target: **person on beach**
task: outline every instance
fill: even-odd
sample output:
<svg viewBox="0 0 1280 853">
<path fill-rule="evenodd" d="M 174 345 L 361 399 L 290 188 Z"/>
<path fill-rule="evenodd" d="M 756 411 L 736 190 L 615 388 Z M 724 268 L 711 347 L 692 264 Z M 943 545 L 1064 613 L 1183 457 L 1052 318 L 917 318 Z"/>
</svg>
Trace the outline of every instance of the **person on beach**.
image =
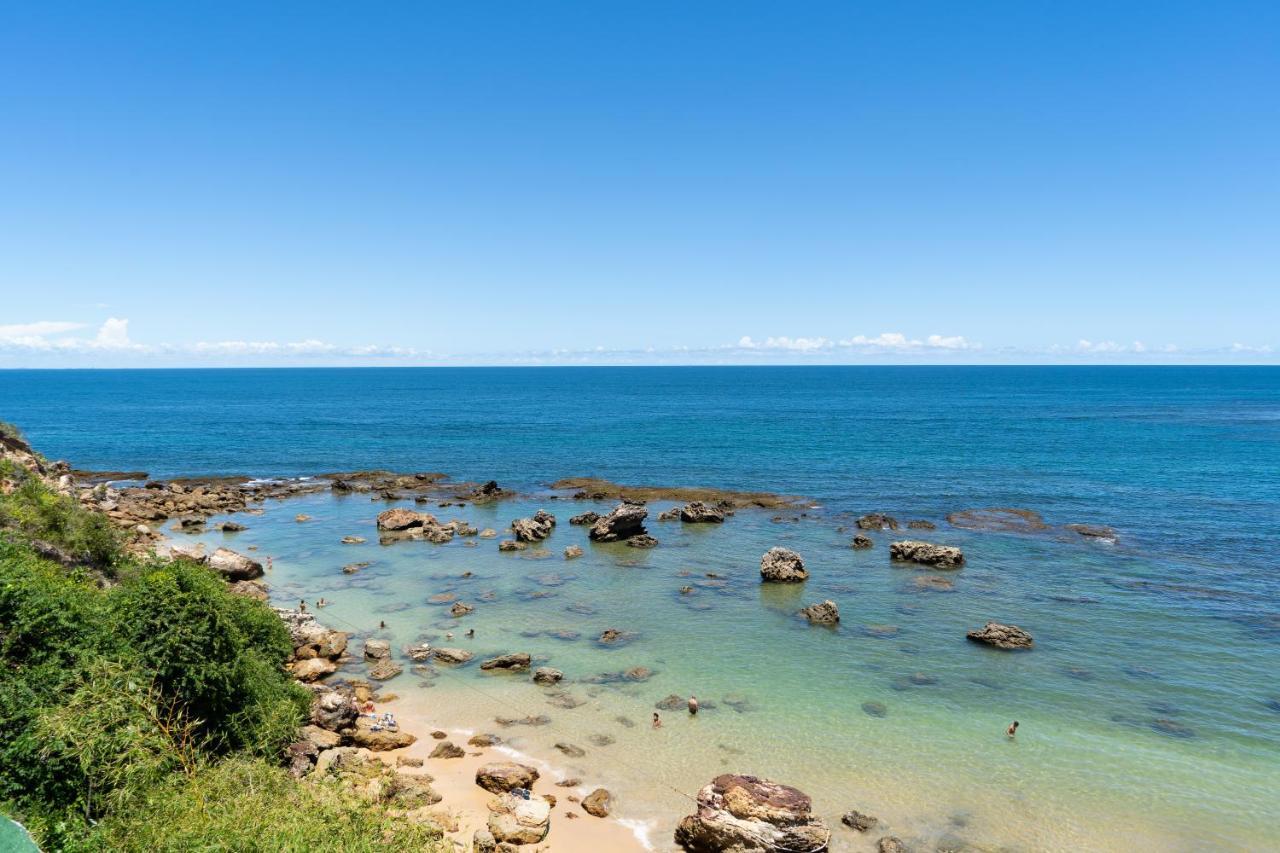
<svg viewBox="0 0 1280 853">
<path fill-rule="evenodd" d="M 652 727 L 656 729 L 662 726 L 661 718 L 658 712 L 654 712 L 653 717 L 652 723 Z"/>
<path fill-rule="evenodd" d="M 691 695 L 688 701 L 688 708 L 690 715 L 697 715 L 699 708 L 699 703 L 695 696 Z"/>
<path fill-rule="evenodd" d="M 375 707 L 371 699 L 365 701 L 362 712 L 370 716 L 376 716 Z"/>
<path fill-rule="evenodd" d="M 307 605 L 304 599 L 300 599 L 299 612 L 303 613 L 307 613 Z"/>
<path fill-rule="evenodd" d="M 1019 726 L 1019 722 L 1015 720 L 1007 727 L 1006 732 L 1007 737 L 1014 738 L 1017 730 Z"/>
</svg>

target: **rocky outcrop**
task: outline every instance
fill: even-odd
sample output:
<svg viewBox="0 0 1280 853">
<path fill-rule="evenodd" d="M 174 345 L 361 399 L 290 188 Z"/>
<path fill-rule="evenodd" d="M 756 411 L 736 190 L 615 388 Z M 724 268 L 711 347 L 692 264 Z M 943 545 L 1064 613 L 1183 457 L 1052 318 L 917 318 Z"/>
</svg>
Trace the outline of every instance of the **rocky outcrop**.
<svg viewBox="0 0 1280 853">
<path fill-rule="evenodd" d="M 595 524 L 601 517 L 600 514 L 594 511 L 589 511 L 573 516 L 569 520 L 569 524 L 574 525 L 583 526 Z"/>
<path fill-rule="evenodd" d="M 514 520 L 511 524 L 511 529 L 517 541 L 526 542 L 535 542 L 544 540 L 551 534 L 555 525 L 555 516 L 540 509 L 533 517 Z"/>
<path fill-rule="evenodd" d="M 855 549 L 865 549 L 873 547 L 873 540 L 867 536 L 862 534 L 856 534 L 851 541 L 851 547 Z"/>
<path fill-rule="evenodd" d="M 364 644 L 363 655 L 365 660 L 374 662 L 389 658 L 391 653 L 390 642 L 386 640 L 370 638 L 366 640 Z"/>
<path fill-rule="evenodd" d="M 503 793 L 522 788 L 529 789 L 540 776 L 536 768 L 514 762 L 496 762 L 484 765 L 477 769 L 475 779 L 478 786 L 492 793 Z"/>
<path fill-rule="evenodd" d="M 640 533 L 625 540 L 628 547 L 644 549 L 655 548 L 660 542 L 654 537 L 646 533 Z"/>
<path fill-rule="evenodd" d="M 487 671 L 495 670 L 516 671 L 527 670 L 531 663 L 531 656 L 526 653 L 509 653 L 486 660 L 481 663 L 480 668 Z"/>
<path fill-rule="evenodd" d="M 726 774 L 718 777 L 698 792 L 696 812 L 682 819 L 675 832 L 675 843 L 690 853 L 773 853 L 778 850 L 791 850 L 818 853 L 827 849 L 830 833 L 825 824 L 812 814 L 810 798 L 797 789 L 753 776 Z"/>
<path fill-rule="evenodd" d="M 393 508 L 382 512 L 377 516 L 376 525 L 378 530 L 395 532 L 423 527 L 426 523 L 436 524 L 435 516 L 403 508 Z"/>
<path fill-rule="evenodd" d="M 472 613 L 475 609 L 473 605 L 459 601 L 453 603 L 450 609 L 450 615 L 456 618 L 459 618 L 468 614 Z"/>
<path fill-rule="evenodd" d="M 565 548 L 563 553 L 564 559 L 568 560 L 577 558 L 583 556 L 584 552 L 581 546 L 575 545 L 570 545 Z"/>
<path fill-rule="evenodd" d="M 356 746 L 363 747 L 373 751 L 384 751 L 402 748 L 413 744 L 417 739 L 414 735 L 398 730 L 392 730 L 384 726 L 379 725 L 374 719 L 366 717 L 359 717 L 356 721 L 351 735 L 352 743 Z"/>
<path fill-rule="evenodd" d="M 764 554 L 761 560 L 761 576 L 763 582 L 786 583 L 793 583 L 802 582 L 808 579 L 809 575 L 799 554 L 786 548 L 774 547 Z"/>
<path fill-rule="evenodd" d="M 600 818 L 608 817 L 612 808 L 612 795 L 607 789 L 598 788 L 583 799 L 581 804 L 584 811 L 593 816 Z"/>
<path fill-rule="evenodd" d="M 817 624 L 835 624 L 841 621 L 837 605 L 832 600 L 824 600 L 823 602 L 804 607 L 800 612 L 809 622 Z"/>
<path fill-rule="evenodd" d="M 964 563 L 964 557 L 961 548 L 911 540 L 892 542 L 890 548 L 890 556 L 893 560 L 931 566 L 936 568 L 947 569 L 960 568 Z"/>
<path fill-rule="evenodd" d="M 321 729 L 333 732 L 340 732 L 353 726 L 358 716 L 358 711 L 353 695 L 332 689 L 321 689 L 313 698 L 310 713 L 311 723 Z"/>
<path fill-rule="evenodd" d="M 256 579 L 263 575 L 263 567 L 261 563 L 237 552 L 226 548 L 218 548 L 205 561 L 210 568 L 218 572 L 228 580 L 234 581 Z"/>
<path fill-rule="evenodd" d="M 1016 508 L 985 508 L 955 511 L 946 516 L 947 521 L 954 526 L 964 529 L 999 532 L 1026 533 L 1036 533 L 1046 531 L 1048 527 L 1039 514 L 1031 510 Z"/>
<path fill-rule="evenodd" d="M 872 513 L 861 517 L 857 519 L 856 524 L 859 529 L 868 530 L 898 530 L 900 525 L 897 519 L 881 513 Z"/>
<path fill-rule="evenodd" d="M 686 504 L 680 511 L 680 520 L 686 523 L 723 523 L 725 519 L 725 512 L 718 507 L 699 501 L 693 501 Z"/>
<path fill-rule="evenodd" d="M 369 677 L 376 680 L 381 681 L 389 680 L 401 674 L 403 670 L 401 665 L 388 658 L 377 661 L 369 669 Z"/>
<path fill-rule="evenodd" d="M 866 832 L 878 824 L 878 818 L 855 810 L 850 810 L 841 816 L 841 822 L 846 826 L 858 832 Z"/>
<path fill-rule="evenodd" d="M 551 805 L 548 801 L 539 797 L 526 798 L 505 792 L 489 803 L 490 814 L 487 825 L 490 835 L 504 848 L 508 845 L 529 845 L 541 843 L 549 833 Z"/>
<path fill-rule="evenodd" d="M 528 546 L 524 543 L 515 541 L 516 540 L 504 540 L 499 543 L 498 551 L 503 552 L 512 552 L 525 550 Z"/>
<path fill-rule="evenodd" d="M 932 530 L 936 529 L 936 524 L 926 520 L 912 520 L 907 523 L 907 527 L 910 529 L 915 529 Z"/>
<path fill-rule="evenodd" d="M 600 518 L 594 523 L 588 535 L 593 541 L 610 542 L 623 540 L 647 533 L 643 523 L 648 513 L 646 506 L 623 502 L 607 515 Z"/>
<path fill-rule="evenodd" d="M 1033 638 L 1029 633 L 1017 626 L 1007 625 L 988 621 L 983 628 L 970 630 L 966 635 L 968 640 L 1006 650 L 1030 649 L 1033 645 Z"/>
</svg>

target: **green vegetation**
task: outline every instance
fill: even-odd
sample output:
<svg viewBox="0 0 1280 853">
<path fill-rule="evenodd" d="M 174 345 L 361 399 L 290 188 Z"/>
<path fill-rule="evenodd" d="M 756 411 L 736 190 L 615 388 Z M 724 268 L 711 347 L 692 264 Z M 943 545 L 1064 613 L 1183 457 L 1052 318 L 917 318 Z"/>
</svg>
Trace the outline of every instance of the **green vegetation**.
<svg viewBox="0 0 1280 853">
<path fill-rule="evenodd" d="M 432 849 L 434 830 L 396 818 L 386 807 L 362 800 L 330 781 L 296 781 L 280 766 L 282 755 L 308 710 L 310 697 L 282 668 L 292 648 L 285 627 L 264 603 L 230 594 L 224 581 L 205 567 L 188 561 L 139 560 L 126 555 L 106 521 L 50 490 L 41 480 L 12 465 L 0 473 L 0 732 L 0 810 L 24 822 L 45 850 L 343 850 Z M 32 542 L 49 542 L 85 561 L 73 568 L 44 558 Z"/>
</svg>

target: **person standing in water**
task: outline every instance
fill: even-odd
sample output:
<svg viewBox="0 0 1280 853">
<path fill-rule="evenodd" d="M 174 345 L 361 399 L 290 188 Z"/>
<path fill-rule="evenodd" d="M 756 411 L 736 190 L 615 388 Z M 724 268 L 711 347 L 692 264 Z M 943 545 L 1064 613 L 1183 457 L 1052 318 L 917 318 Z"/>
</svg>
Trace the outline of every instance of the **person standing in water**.
<svg viewBox="0 0 1280 853">
<path fill-rule="evenodd" d="M 688 701 L 688 708 L 690 715 L 697 715 L 699 708 L 699 703 L 695 696 L 691 695 Z"/>
<path fill-rule="evenodd" d="M 656 729 L 662 726 L 662 723 L 658 712 L 654 712 L 653 717 L 652 723 L 652 727 Z"/>
<path fill-rule="evenodd" d="M 1019 726 L 1019 722 L 1015 720 L 1007 727 L 1006 732 L 1007 737 L 1014 738 L 1017 730 Z"/>
</svg>

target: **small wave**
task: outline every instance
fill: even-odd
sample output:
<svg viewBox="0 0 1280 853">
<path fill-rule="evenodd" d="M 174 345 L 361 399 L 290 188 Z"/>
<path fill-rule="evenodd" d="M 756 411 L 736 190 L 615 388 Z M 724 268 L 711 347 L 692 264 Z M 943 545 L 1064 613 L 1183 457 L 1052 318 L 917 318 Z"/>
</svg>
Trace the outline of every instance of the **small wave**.
<svg viewBox="0 0 1280 853">
<path fill-rule="evenodd" d="M 655 823 L 654 821 L 648 821 L 633 819 L 618 818 L 617 822 L 630 831 L 641 845 L 647 850 L 654 850 L 651 836 Z"/>
</svg>

